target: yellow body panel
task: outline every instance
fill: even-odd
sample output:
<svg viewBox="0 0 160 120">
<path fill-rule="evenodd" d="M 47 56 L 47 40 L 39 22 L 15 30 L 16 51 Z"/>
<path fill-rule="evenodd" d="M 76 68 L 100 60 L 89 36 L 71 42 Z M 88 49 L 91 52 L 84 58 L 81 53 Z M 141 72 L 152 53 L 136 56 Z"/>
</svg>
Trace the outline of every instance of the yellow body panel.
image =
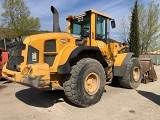
<svg viewBox="0 0 160 120">
<path fill-rule="evenodd" d="M 56 47 L 57 49 L 55 50 L 60 52 L 51 52 L 56 55 L 55 62 L 54 61 L 53 66 L 50 67 L 50 72 L 57 72 L 57 69 L 58 65 L 62 65 L 66 62 L 68 57 L 69 57 L 70 53 L 76 48 L 75 43 L 75 38 L 70 35 L 71 34 L 65 33 L 48 33 L 46 34 L 40 34 L 31 36 L 24 40 L 25 44 L 26 43 L 28 42 L 25 42 L 30 40 L 30 42 L 28 44 L 32 46 L 33 47 L 34 47 L 39 50 L 39 63 L 44 63 L 44 54 L 52 54 L 50 53 L 44 52 L 44 45 L 46 40 L 50 40 L 52 39 L 56 41 Z M 23 57 L 24 56 L 27 56 L 28 53 L 26 53 L 27 49 L 22 52 Z M 66 41 L 66 43 L 64 44 L 61 43 L 61 39 L 67 40 Z M 28 57 L 25 57 L 25 65 L 27 60 L 26 58 Z M 38 41 L 38 46 L 37 44 Z M 65 57 L 66 59 L 64 59 Z"/>
<path fill-rule="evenodd" d="M 57 72 L 57 69 L 59 65 L 61 65 L 65 64 L 69 57 L 71 53 L 77 46 L 65 46 L 58 54 L 55 60 L 53 67 L 50 68 L 51 72 Z"/>
<path fill-rule="evenodd" d="M 117 54 L 117 56 L 115 58 L 114 66 L 121 66 L 123 61 L 124 61 L 125 57 L 126 57 L 127 53 L 123 53 L 121 54 Z"/>
<path fill-rule="evenodd" d="M 24 78 L 23 80 L 24 75 L 20 73 L 25 69 L 23 68 L 31 67 L 32 69 L 32 74 L 29 75 L 32 76 L 34 78 L 39 75 L 44 75 L 46 76 L 41 79 L 46 80 L 45 85 L 46 85 L 50 84 L 48 82 L 49 80 L 52 84 L 53 82 L 52 87 L 55 86 L 60 86 L 61 82 L 59 84 L 59 81 L 61 81 L 61 76 L 55 74 L 59 65 L 64 65 L 71 53 L 77 46 L 75 46 L 75 39 L 77 38 L 72 37 L 70 34 L 66 33 L 47 33 L 45 34 L 39 34 L 30 36 L 25 38 L 25 39 L 23 42 L 26 46 L 24 50 L 22 50 L 22 56 L 27 56 L 23 58 L 25 59 L 24 60 L 21 64 L 16 67 L 20 69 L 20 72 L 13 71 L 6 68 L 6 65 L 4 66 L 2 76 L 3 74 L 3 77 L 8 79 L 14 81 L 22 83 L 24 82 Z M 28 52 L 28 46 L 31 46 L 39 50 L 39 63 L 33 64 L 27 64 L 27 57 L 29 53 Z M 52 40 L 52 39 L 56 41 L 56 51 L 60 51 L 58 52 L 44 52 L 44 45 L 46 40 Z M 55 61 L 52 66 L 49 67 L 48 64 L 45 64 L 44 62 L 44 55 L 47 54 L 56 54 Z M 66 40 L 65 44 L 61 42 L 61 40 Z M 46 65 L 48 66 L 46 67 L 45 65 Z M 54 74 L 51 74 L 52 73 Z"/>
</svg>

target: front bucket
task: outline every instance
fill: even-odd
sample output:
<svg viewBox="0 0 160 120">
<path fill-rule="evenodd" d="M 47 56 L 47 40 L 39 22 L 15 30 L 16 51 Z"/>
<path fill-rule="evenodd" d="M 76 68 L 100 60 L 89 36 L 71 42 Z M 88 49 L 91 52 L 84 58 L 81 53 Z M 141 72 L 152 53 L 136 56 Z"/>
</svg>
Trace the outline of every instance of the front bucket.
<svg viewBox="0 0 160 120">
<path fill-rule="evenodd" d="M 156 74 L 152 60 L 153 59 L 147 58 L 139 58 L 142 68 L 143 75 L 143 79 L 142 82 L 144 83 L 153 82 L 157 80 L 157 74 Z"/>
</svg>

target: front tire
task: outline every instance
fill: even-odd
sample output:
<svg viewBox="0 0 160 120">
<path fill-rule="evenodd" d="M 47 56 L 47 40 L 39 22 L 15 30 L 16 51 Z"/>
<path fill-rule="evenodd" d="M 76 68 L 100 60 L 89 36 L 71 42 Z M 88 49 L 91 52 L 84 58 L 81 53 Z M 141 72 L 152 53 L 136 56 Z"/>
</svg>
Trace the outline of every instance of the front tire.
<svg viewBox="0 0 160 120">
<path fill-rule="evenodd" d="M 141 70 L 141 66 L 139 60 L 136 58 L 131 58 L 127 66 L 126 72 L 124 76 L 122 77 L 124 78 L 120 78 L 119 76 L 119 81 L 120 85 L 126 88 L 134 89 L 138 87 L 140 85 L 143 75 Z"/>
<path fill-rule="evenodd" d="M 106 79 L 104 70 L 102 66 L 97 60 L 89 58 L 83 58 L 85 59 L 81 59 L 76 65 L 75 64 L 72 68 L 70 75 L 66 75 L 64 78 L 64 82 L 63 85 L 65 94 L 68 99 L 69 100 L 76 105 L 83 107 L 87 107 L 92 105 L 96 103 L 100 100 L 102 95 L 104 91 L 105 83 L 105 79 Z"/>
</svg>

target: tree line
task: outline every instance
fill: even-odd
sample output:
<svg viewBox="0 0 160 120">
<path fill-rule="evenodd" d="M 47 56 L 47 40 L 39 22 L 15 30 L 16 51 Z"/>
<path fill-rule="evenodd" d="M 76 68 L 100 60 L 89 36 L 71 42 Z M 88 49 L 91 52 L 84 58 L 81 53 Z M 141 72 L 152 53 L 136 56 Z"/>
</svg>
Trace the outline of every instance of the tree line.
<svg viewBox="0 0 160 120">
<path fill-rule="evenodd" d="M 24 0 L 4 0 L 2 3 L 2 9 L 4 9 L 4 11 L 1 15 L 1 19 L 0 32 L 4 34 L 8 37 L 6 38 L 15 38 L 21 36 L 25 36 L 37 33 L 40 29 L 40 27 L 41 27 L 39 18 L 33 17 L 30 15 L 30 11 L 26 4 Z"/>
<path fill-rule="evenodd" d="M 160 13 L 160 6 L 159 2 L 157 5 L 154 1 L 149 2 L 147 7 L 146 7 L 142 4 L 138 4 L 138 0 L 136 0 L 134 8 L 132 8 L 131 13 L 132 13 L 131 16 L 128 17 L 128 20 L 125 18 L 124 18 L 121 20 L 119 29 L 120 35 L 121 40 L 128 43 L 130 47 L 130 51 L 134 52 L 135 54 L 135 56 L 139 56 L 139 54 L 146 54 L 150 51 L 154 51 L 160 49 L 160 19 L 159 21 Z M 130 21 L 128 22 L 126 21 Z"/>
</svg>

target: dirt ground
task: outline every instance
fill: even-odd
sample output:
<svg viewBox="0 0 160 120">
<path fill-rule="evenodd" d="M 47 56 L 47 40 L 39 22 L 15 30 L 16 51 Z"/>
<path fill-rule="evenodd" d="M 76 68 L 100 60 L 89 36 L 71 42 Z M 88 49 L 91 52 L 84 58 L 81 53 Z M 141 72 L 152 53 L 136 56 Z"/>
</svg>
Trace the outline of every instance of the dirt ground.
<svg viewBox="0 0 160 120">
<path fill-rule="evenodd" d="M 57 91 L 45 92 L 34 89 L 21 85 L 17 83 L 12 83 L 5 81 L 0 81 L 0 120 L 160 120 L 160 66 L 155 66 L 156 71 L 158 76 L 158 81 L 145 84 L 141 83 L 139 87 L 135 90 L 131 89 L 126 89 L 116 85 L 106 86 L 106 91 L 103 95 L 102 99 L 97 104 L 87 108 L 80 108 L 76 107 L 66 100 L 65 96 L 63 91 Z"/>
</svg>

